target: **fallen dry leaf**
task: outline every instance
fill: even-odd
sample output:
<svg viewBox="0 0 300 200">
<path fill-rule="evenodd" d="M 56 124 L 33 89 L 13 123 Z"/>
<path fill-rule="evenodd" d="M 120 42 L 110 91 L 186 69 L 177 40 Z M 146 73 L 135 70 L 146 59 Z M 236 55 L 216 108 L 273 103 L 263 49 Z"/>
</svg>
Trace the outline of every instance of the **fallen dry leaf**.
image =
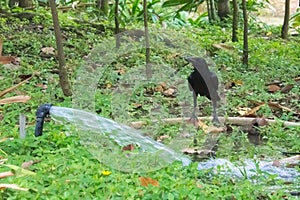
<svg viewBox="0 0 300 200">
<path fill-rule="evenodd" d="M 169 97 L 174 97 L 176 93 L 176 90 L 174 88 L 170 88 L 166 90 L 162 93 L 166 96 Z"/>
<path fill-rule="evenodd" d="M 248 110 L 242 115 L 240 116 L 251 117 L 256 117 L 256 114 L 255 113 L 263 106 L 265 105 L 263 104 L 258 106 L 257 106 L 249 110 Z"/>
<path fill-rule="evenodd" d="M 13 103 L 24 103 L 28 101 L 28 99 L 29 101 L 31 97 L 30 96 L 22 95 L 18 95 L 20 96 L 7 97 L 9 98 L 1 99 L 0 101 L 0 105 L 8 104 Z"/>
<path fill-rule="evenodd" d="M 41 49 L 41 51 L 40 56 L 48 58 L 54 56 L 55 54 L 55 49 L 52 47 L 45 47 Z"/>
<path fill-rule="evenodd" d="M 294 111 L 287 107 L 281 105 L 277 102 L 269 102 L 268 104 L 271 109 L 278 109 L 285 110 L 290 112 L 295 113 Z"/>
<path fill-rule="evenodd" d="M 2 54 L 3 42 L 1 38 L 0 39 L 0 63 L 4 65 L 11 64 L 15 65 L 19 65 L 20 63 L 20 59 L 14 56 L 2 56 Z"/>
<path fill-rule="evenodd" d="M 238 108 L 237 112 L 242 116 L 243 116 L 249 112 L 250 110 L 251 112 L 251 108 L 247 107 L 238 107 L 237 110 Z"/>
<path fill-rule="evenodd" d="M 243 85 L 243 81 L 239 80 L 235 80 L 225 83 L 225 89 L 229 89 L 236 86 L 240 86 Z"/>
<path fill-rule="evenodd" d="M 281 93 L 288 93 L 292 88 L 293 90 L 294 85 L 292 84 L 288 84 L 282 88 L 281 89 Z"/>
<path fill-rule="evenodd" d="M 234 47 L 224 43 L 220 43 L 218 44 L 213 44 L 212 46 L 218 49 L 222 50 L 233 51 L 234 49 Z"/>
<path fill-rule="evenodd" d="M 241 80 L 234 80 L 233 82 L 236 86 L 240 86 L 243 85 L 243 81 Z"/>
<path fill-rule="evenodd" d="M 162 86 L 160 85 L 159 85 L 155 87 L 155 91 L 158 92 L 163 92 L 164 90 Z"/>
<path fill-rule="evenodd" d="M 132 103 L 132 106 L 136 109 L 143 107 L 142 106 L 142 104 L 138 103 Z"/>
<path fill-rule="evenodd" d="M 7 189 L 12 189 L 24 191 L 28 191 L 30 189 L 24 188 L 22 188 L 15 184 L 0 184 L 0 190 Z"/>
<path fill-rule="evenodd" d="M 10 138 L 5 137 L 0 139 L 0 143 L 5 141 L 9 139 Z"/>
<path fill-rule="evenodd" d="M 13 56 L 0 56 L 0 63 L 3 64 L 7 64 L 14 63 L 16 58 Z"/>
<path fill-rule="evenodd" d="M 10 171 L 6 172 L 1 172 L 0 175 L 0 179 L 3 178 L 10 177 L 8 176 L 13 176 L 15 175 L 11 172 Z"/>
<path fill-rule="evenodd" d="M 201 129 L 200 128 L 204 131 L 204 133 L 208 134 L 209 133 L 217 133 L 224 132 L 226 129 L 226 127 L 219 127 L 213 126 L 209 126 L 205 123 L 198 119 L 195 119 L 191 118 L 186 121 L 187 123 L 192 125 L 196 127 L 197 129 Z"/>
<path fill-rule="evenodd" d="M 48 86 L 44 84 L 40 83 L 37 83 L 36 86 L 40 88 L 45 90 L 46 88 L 47 90 Z"/>
<path fill-rule="evenodd" d="M 164 82 L 160 82 L 159 85 L 162 86 L 163 89 L 167 89 L 167 84 Z"/>
<path fill-rule="evenodd" d="M 268 92 L 276 92 L 280 90 L 281 88 L 278 86 L 274 84 L 272 85 L 268 85 L 267 89 L 268 87 Z"/>
<path fill-rule="evenodd" d="M 133 144 L 129 144 L 129 145 L 123 147 L 122 150 L 123 151 L 133 151 L 134 149 L 134 145 Z"/>
<path fill-rule="evenodd" d="M 233 82 L 226 82 L 225 85 L 225 89 L 229 89 L 233 87 Z"/>
<path fill-rule="evenodd" d="M 300 113 L 298 113 L 287 107 L 281 105 L 277 102 L 268 102 L 267 104 L 271 109 L 276 110 L 283 110 L 297 114 L 300 114 Z M 265 105 L 266 103 L 255 101 L 250 101 L 253 103 L 257 105 Z"/>
<path fill-rule="evenodd" d="M 180 55 L 179 53 L 172 53 L 174 54 L 170 54 L 166 56 L 167 61 L 168 60 L 172 59 L 172 60 Z"/>
<path fill-rule="evenodd" d="M 167 89 L 167 86 L 165 82 L 163 82 L 159 83 L 155 88 L 155 91 L 158 92 L 162 92 Z"/>
<path fill-rule="evenodd" d="M 163 136 L 159 136 L 157 139 L 158 142 L 161 142 L 166 139 L 169 139 L 171 137 L 168 135 L 161 135 Z"/>
<path fill-rule="evenodd" d="M 209 126 L 208 125 L 201 121 L 201 120 L 193 118 L 191 118 L 186 121 L 187 123 L 192 125 L 196 127 L 197 129 L 202 128 L 200 129 L 205 129 Z"/>
<path fill-rule="evenodd" d="M 221 127 L 211 126 L 206 127 L 208 128 L 203 129 L 204 133 L 208 134 L 211 133 L 220 133 L 226 131 L 226 127 Z"/>
<path fill-rule="evenodd" d="M 139 177 L 139 179 L 141 183 L 142 186 L 146 186 L 146 188 L 149 184 L 155 186 L 159 187 L 159 183 L 158 181 L 148 177 Z"/>
</svg>

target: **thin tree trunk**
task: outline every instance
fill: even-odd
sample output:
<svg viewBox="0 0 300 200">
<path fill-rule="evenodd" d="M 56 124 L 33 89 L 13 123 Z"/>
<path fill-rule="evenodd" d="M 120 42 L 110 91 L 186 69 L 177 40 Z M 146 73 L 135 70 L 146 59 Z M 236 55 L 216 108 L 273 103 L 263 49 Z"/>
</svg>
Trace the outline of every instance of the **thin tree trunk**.
<svg viewBox="0 0 300 200">
<path fill-rule="evenodd" d="M 238 4 L 237 0 L 233 0 L 233 19 L 232 34 L 232 42 L 237 42 L 238 40 L 237 32 L 238 28 L 239 15 L 238 14 Z"/>
<path fill-rule="evenodd" d="M 108 13 L 108 0 L 97 0 L 97 6 L 101 11 L 103 14 L 104 15 L 106 16 Z"/>
<path fill-rule="evenodd" d="M 214 21 L 218 19 L 216 10 L 215 1 L 213 0 L 211 0 L 211 4 L 212 18 L 213 22 Z"/>
<path fill-rule="evenodd" d="M 284 20 L 281 32 L 281 37 L 284 39 L 288 39 L 289 22 L 290 10 L 290 0 L 286 0 L 285 3 L 285 11 Z"/>
<path fill-rule="evenodd" d="M 50 7 L 51 9 L 53 22 L 55 35 L 58 54 L 59 64 L 59 74 L 60 84 L 62 89 L 65 96 L 71 96 L 72 94 L 71 86 L 68 79 L 68 74 L 65 65 L 65 58 L 63 48 L 61 33 L 59 23 L 58 16 L 56 8 L 55 0 L 49 0 Z"/>
<path fill-rule="evenodd" d="M 244 40 L 243 45 L 243 64 L 247 66 L 248 66 L 248 51 L 249 53 L 248 48 L 248 18 L 246 6 L 246 0 L 242 0 L 243 17 L 244 23 L 243 40 Z"/>
<path fill-rule="evenodd" d="M 115 22 L 115 29 L 116 45 L 117 50 L 120 46 L 120 40 L 119 31 L 120 33 L 119 28 L 119 14 L 118 16 L 119 10 L 118 12 L 119 8 L 119 0 L 116 0 L 115 3 L 115 14 L 114 12 L 115 16 L 114 18 Z"/>
<path fill-rule="evenodd" d="M 151 78 L 152 74 L 150 62 L 150 51 L 149 34 L 148 28 L 147 15 L 147 0 L 143 0 L 143 4 L 144 18 L 145 37 L 146 45 L 146 75 L 148 79 Z"/>
<path fill-rule="evenodd" d="M 208 17 L 210 24 L 212 21 L 211 22 L 212 18 L 212 17 L 210 5 L 210 0 L 206 0 L 207 6 Z"/>
</svg>

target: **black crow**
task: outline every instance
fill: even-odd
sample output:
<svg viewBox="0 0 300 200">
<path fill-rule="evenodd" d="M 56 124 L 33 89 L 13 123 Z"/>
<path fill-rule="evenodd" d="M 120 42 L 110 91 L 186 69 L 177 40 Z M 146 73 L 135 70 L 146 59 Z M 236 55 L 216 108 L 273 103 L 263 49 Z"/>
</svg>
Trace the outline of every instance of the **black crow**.
<svg viewBox="0 0 300 200">
<path fill-rule="evenodd" d="M 219 122 L 216 109 L 217 107 L 217 103 L 220 99 L 220 98 L 217 91 L 218 89 L 218 84 L 219 84 L 217 75 L 213 72 L 209 70 L 207 63 L 204 58 L 196 57 L 187 57 L 189 58 L 185 58 L 185 60 L 192 64 L 194 68 L 194 70 L 190 75 L 188 78 L 189 88 L 193 92 L 194 108 L 192 118 L 197 119 L 195 112 L 196 112 L 197 102 L 197 97 L 198 95 L 206 97 L 212 101 L 213 113 L 213 122 L 215 123 L 219 123 Z"/>
</svg>

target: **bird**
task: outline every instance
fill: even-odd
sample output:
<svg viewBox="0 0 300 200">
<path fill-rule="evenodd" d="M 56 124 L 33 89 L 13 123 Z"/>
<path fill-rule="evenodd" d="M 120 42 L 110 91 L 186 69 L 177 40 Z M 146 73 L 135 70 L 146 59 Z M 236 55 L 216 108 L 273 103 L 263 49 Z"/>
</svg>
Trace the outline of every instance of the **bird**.
<svg viewBox="0 0 300 200">
<path fill-rule="evenodd" d="M 199 120 L 198 119 L 196 115 L 197 99 L 198 95 L 207 97 L 208 99 L 212 101 L 213 113 L 213 117 L 212 122 L 218 124 L 220 123 L 218 117 L 216 109 L 217 109 L 217 102 L 220 101 L 220 97 L 218 94 L 218 88 L 219 82 L 216 73 L 209 70 L 208 65 L 205 59 L 200 57 L 186 57 L 185 60 L 192 64 L 194 68 L 193 72 L 188 76 L 189 89 L 193 92 L 193 98 L 194 104 L 193 111 L 191 119 L 196 119 L 197 122 Z"/>
</svg>

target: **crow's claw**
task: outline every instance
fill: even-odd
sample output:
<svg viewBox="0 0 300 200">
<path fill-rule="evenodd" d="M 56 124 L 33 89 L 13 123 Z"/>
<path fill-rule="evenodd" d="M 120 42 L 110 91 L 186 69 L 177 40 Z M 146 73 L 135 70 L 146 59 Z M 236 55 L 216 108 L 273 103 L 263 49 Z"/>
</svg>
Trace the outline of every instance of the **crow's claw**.
<svg viewBox="0 0 300 200">
<path fill-rule="evenodd" d="M 214 123 L 212 124 L 219 125 L 220 123 L 220 122 L 218 118 L 213 118 L 212 122 Z"/>
<path fill-rule="evenodd" d="M 194 125 L 195 127 L 199 127 L 199 121 L 197 117 L 196 116 L 192 116 L 188 121 L 189 123 Z"/>
</svg>

